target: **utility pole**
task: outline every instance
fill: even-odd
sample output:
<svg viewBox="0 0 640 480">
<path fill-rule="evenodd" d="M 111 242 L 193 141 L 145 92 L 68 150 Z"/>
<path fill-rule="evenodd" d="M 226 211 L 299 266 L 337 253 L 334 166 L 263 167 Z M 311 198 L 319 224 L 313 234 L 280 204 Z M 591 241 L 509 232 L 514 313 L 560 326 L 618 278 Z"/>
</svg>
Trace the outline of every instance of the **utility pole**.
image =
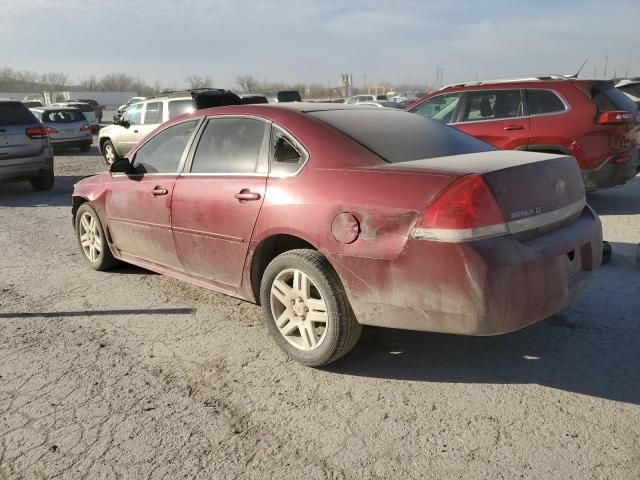
<svg viewBox="0 0 640 480">
<path fill-rule="evenodd" d="M 594 65 L 594 73 L 593 78 L 596 79 L 597 77 L 597 65 Z"/>
<path fill-rule="evenodd" d="M 607 68 L 608 60 L 608 56 L 605 56 L 605 61 L 603 77 L 605 80 L 607 76 Z"/>
</svg>

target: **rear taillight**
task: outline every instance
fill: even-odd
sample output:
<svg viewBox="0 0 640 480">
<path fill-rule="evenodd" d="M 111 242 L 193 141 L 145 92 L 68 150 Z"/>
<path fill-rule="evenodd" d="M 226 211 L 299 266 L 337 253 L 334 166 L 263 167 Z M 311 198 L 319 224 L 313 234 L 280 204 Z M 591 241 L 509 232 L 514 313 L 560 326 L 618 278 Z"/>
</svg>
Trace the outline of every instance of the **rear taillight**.
<svg viewBox="0 0 640 480">
<path fill-rule="evenodd" d="M 47 127 L 46 130 L 48 134 L 55 134 L 60 132 L 56 129 L 51 127 Z"/>
<path fill-rule="evenodd" d="M 624 153 L 614 157 L 614 158 L 610 160 L 611 163 L 616 164 L 622 164 L 626 163 L 631 160 L 631 155 L 628 153 Z"/>
<path fill-rule="evenodd" d="M 25 130 L 25 134 L 30 138 L 34 139 L 47 137 L 47 129 L 43 127 L 30 127 Z"/>
<path fill-rule="evenodd" d="M 622 111 L 610 111 L 601 113 L 598 119 L 598 123 L 602 125 L 609 125 L 629 123 L 634 121 L 634 115 L 632 112 Z"/>
<path fill-rule="evenodd" d="M 81 126 L 79 130 L 82 132 L 91 131 L 91 126 L 87 124 L 88 125 Z"/>
<path fill-rule="evenodd" d="M 468 175 L 456 181 L 441 194 L 425 211 L 422 218 L 412 233 L 412 238 L 448 242 L 461 242 L 480 239 L 505 234 L 508 230 L 503 214 L 493 194 L 482 177 L 478 175 Z"/>
</svg>

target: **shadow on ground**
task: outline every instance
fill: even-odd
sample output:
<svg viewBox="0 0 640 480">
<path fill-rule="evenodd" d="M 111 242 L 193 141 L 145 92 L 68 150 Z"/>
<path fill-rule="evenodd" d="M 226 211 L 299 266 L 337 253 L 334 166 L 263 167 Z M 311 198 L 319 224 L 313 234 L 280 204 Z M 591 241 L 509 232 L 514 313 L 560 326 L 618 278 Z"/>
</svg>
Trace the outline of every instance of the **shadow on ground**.
<svg viewBox="0 0 640 480">
<path fill-rule="evenodd" d="M 353 353 L 328 367 L 328 371 L 351 375 L 426 382 L 514 384 L 536 384 L 577 393 L 640 405 L 640 269 L 636 265 L 634 257 L 625 253 L 634 251 L 631 245 L 614 243 L 612 262 L 598 270 L 589 289 L 571 305 L 557 315 L 535 325 L 515 333 L 492 337 L 470 337 L 367 327 L 358 345 Z M 595 293 L 598 288 L 605 291 Z"/>
<path fill-rule="evenodd" d="M 640 213 L 640 175 L 632 179 L 624 185 L 620 187 L 605 189 L 587 194 L 587 201 L 592 208 L 600 215 L 628 215 Z"/>
<path fill-rule="evenodd" d="M 196 312 L 194 308 L 166 308 L 164 309 L 147 309 L 143 310 L 137 309 L 107 310 L 92 310 L 70 311 L 48 312 L 28 312 L 6 313 L 0 313 L 0 319 L 25 318 L 52 318 L 75 317 L 110 316 L 121 315 L 125 315 L 129 316 L 134 315 L 190 315 Z"/>
<path fill-rule="evenodd" d="M 77 176 L 56 176 L 53 189 L 49 191 L 34 191 L 29 182 L 0 183 L 0 207 L 39 207 L 62 206 L 71 206 L 71 195 L 74 184 L 83 177 Z"/>
</svg>

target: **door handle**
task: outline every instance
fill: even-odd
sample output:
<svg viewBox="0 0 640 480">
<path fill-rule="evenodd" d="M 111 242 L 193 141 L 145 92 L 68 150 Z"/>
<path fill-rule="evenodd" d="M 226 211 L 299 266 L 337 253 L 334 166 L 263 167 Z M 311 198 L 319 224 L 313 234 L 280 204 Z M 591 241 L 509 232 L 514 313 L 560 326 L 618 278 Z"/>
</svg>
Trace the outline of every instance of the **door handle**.
<svg viewBox="0 0 640 480">
<path fill-rule="evenodd" d="M 156 186 L 152 191 L 151 193 L 155 196 L 159 196 L 166 195 L 168 194 L 168 190 L 159 186 Z"/>
<path fill-rule="evenodd" d="M 241 202 L 246 201 L 252 201 L 259 200 L 262 196 L 258 193 L 252 192 L 248 189 L 242 189 L 242 190 L 233 196 Z"/>
<path fill-rule="evenodd" d="M 520 125 L 510 125 L 503 127 L 503 130 L 507 131 L 520 130 L 524 129 L 524 126 Z"/>
<path fill-rule="evenodd" d="M 132 132 L 137 133 L 138 133 L 138 130 L 135 130 Z"/>
</svg>

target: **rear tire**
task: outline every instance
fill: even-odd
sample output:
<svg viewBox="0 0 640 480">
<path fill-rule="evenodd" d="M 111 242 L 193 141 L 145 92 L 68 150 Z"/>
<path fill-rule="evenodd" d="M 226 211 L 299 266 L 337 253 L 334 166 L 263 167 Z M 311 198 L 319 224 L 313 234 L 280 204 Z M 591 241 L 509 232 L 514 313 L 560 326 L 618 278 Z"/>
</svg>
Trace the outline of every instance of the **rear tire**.
<svg viewBox="0 0 640 480">
<path fill-rule="evenodd" d="M 266 269 L 262 278 L 260 296 L 266 326 L 280 348 L 290 357 L 298 362 L 311 367 L 317 367 L 329 364 L 351 351 L 360 337 L 362 327 L 356 320 L 339 277 L 324 256 L 315 250 L 298 249 L 286 252 L 273 259 Z"/>
<path fill-rule="evenodd" d="M 37 191 L 44 191 L 51 190 L 55 183 L 55 177 L 53 171 L 50 171 L 43 175 L 31 178 L 30 181 L 33 189 Z"/>
<path fill-rule="evenodd" d="M 106 140 L 103 144 L 102 151 L 104 158 L 108 165 L 112 164 L 120 158 L 116 152 L 115 148 L 110 140 Z"/>
<path fill-rule="evenodd" d="M 82 255 L 92 268 L 99 271 L 106 270 L 119 263 L 113 256 L 106 239 L 106 236 L 97 213 L 89 203 L 84 203 L 77 209 L 75 220 L 75 228 L 76 236 Z"/>
</svg>

